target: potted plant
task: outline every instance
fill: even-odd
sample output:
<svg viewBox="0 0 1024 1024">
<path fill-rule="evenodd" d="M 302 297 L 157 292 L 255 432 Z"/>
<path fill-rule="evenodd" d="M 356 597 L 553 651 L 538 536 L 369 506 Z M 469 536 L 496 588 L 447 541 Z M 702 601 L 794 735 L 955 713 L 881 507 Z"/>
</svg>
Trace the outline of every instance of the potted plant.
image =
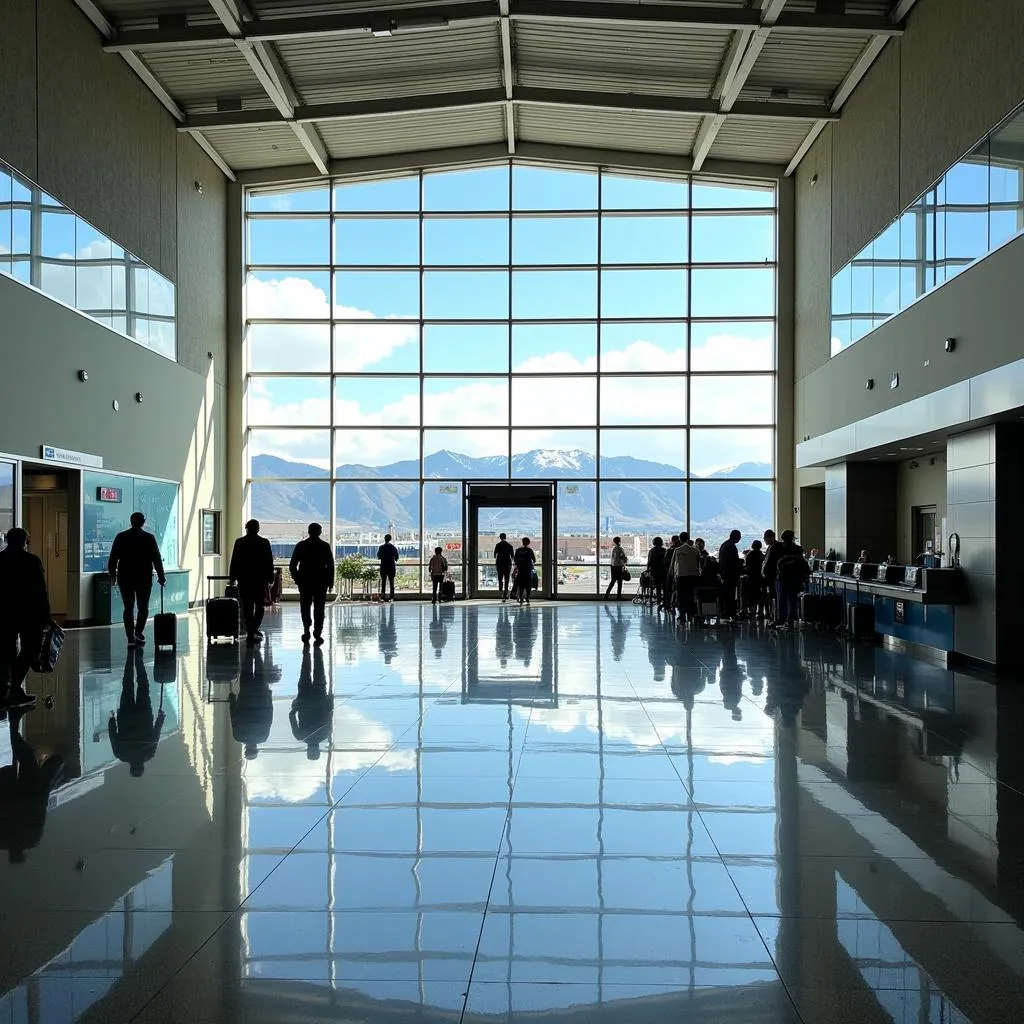
<svg viewBox="0 0 1024 1024">
<path fill-rule="evenodd" d="M 365 566 L 365 559 L 360 554 L 352 554 L 341 559 L 336 565 L 336 590 L 339 598 L 352 599 L 354 581 L 361 579 Z"/>
</svg>

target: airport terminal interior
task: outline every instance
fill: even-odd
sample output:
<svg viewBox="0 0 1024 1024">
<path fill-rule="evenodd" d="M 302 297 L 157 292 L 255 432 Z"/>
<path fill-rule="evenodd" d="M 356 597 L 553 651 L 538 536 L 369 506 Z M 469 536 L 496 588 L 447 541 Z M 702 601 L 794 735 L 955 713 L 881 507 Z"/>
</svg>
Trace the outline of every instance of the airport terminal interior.
<svg viewBox="0 0 1024 1024">
<path fill-rule="evenodd" d="M 0 1024 L 308 1022 L 502 1024 L 1016 1024 L 1024 1019 L 1024 555 L 1018 536 L 1024 477 L 1024 3 L 1007 0 L 8 0 L 0 5 L 0 533 L 24 529 L 64 640 L 54 666 L 41 655 L 0 712 Z M 647 551 L 685 530 L 714 556 L 735 530 L 741 554 L 790 529 L 802 549 L 793 624 L 769 591 L 719 580 L 688 622 L 651 599 Z M 159 548 L 167 582 L 153 591 L 142 643 L 124 631 L 124 594 L 108 572 L 111 544 L 138 511 Z M 255 519 L 275 564 L 258 636 L 224 603 L 234 542 Z M 311 639 L 290 557 L 315 522 L 335 563 L 322 632 Z M 529 602 L 504 595 L 494 551 L 503 537 L 534 550 L 536 582 Z M 388 537 L 398 556 L 392 591 L 382 593 L 378 550 Z M 3 692 L 18 638 L 0 622 Z M 174 643 L 156 646 L 158 613 L 171 614 Z"/>
</svg>

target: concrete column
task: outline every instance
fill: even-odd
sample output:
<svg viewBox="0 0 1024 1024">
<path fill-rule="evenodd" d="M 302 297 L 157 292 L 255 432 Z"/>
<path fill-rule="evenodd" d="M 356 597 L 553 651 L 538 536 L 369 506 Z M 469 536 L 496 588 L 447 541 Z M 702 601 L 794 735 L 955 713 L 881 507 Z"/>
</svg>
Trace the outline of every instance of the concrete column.
<svg viewBox="0 0 1024 1024">
<path fill-rule="evenodd" d="M 849 462 L 827 467 L 825 489 L 825 549 L 833 548 L 846 560 L 855 561 L 862 549 L 868 549 L 873 560 L 880 562 L 897 550 L 898 517 L 897 506 L 897 467 L 896 463 Z"/>
<path fill-rule="evenodd" d="M 790 523 L 796 528 L 793 508 L 800 505 L 795 492 L 795 282 L 795 186 L 793 177 L 782 177 L 778 183 L 778 207 L 777 222 L 778 244 L 776 367 L 776 433 L 774 522 L 779 533 Z"/>
<path fill-rule="evenodd" d="M 244 337 L 244 191 L 236 182 L 228 187 L 227 246 L 227 354 L 226 493 L 223 513 L 226 550 L 230 552 L 233 539 L 242 533 L 244 490 L 246 476 L 243 421 L 245 380 Z"/>
</svg>

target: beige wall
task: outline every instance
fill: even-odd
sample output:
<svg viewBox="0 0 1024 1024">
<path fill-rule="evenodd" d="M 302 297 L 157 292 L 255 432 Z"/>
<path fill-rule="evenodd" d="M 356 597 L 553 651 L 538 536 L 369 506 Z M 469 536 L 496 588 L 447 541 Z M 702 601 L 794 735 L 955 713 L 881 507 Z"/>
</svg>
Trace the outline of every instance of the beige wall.
<svg viewBox="0 0 1024 1024">
<path fill-rule="evenodd" d="M 937 455 L 901 463 L 898 467 L 897 478 L 897 500 L 899 517 L 897 539 L 898 546 L 896 557 L 899 562 L 909 564 L 918 553 L 913 550 L 913 508 L 935 505 L 939 524 L 946 513 L 947 476 L 945 451 Z"/>
</svg>

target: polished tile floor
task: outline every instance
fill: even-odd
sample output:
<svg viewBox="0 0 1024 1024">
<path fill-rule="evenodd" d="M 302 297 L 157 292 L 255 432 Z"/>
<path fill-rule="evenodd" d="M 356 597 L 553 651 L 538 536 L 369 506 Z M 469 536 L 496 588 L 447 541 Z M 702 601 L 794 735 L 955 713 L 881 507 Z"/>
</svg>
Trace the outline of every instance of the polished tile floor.
<svg viewBox="0 0 1024 1024">
<path fill-rule="evenodd" d="M 201 614 L 181 618 L 177 659 L 130 653 L 114 629 L 73 631 L 57 675 L 29 681 L 44 703 L 0 727 L 0 923 L 0 1022 L 534 1022 L 1019 1023 L 1024 1017 L 1024 690 L 814 634 L 765 635 L 750 627 L 685 634 L 632 604 L 565 604 L 524 608 L 491 604 L 335 606 L 323 649 L 303 649 L 295 605 L 269 614 L 263 648 L 203 647 Z"/>
</svg>

